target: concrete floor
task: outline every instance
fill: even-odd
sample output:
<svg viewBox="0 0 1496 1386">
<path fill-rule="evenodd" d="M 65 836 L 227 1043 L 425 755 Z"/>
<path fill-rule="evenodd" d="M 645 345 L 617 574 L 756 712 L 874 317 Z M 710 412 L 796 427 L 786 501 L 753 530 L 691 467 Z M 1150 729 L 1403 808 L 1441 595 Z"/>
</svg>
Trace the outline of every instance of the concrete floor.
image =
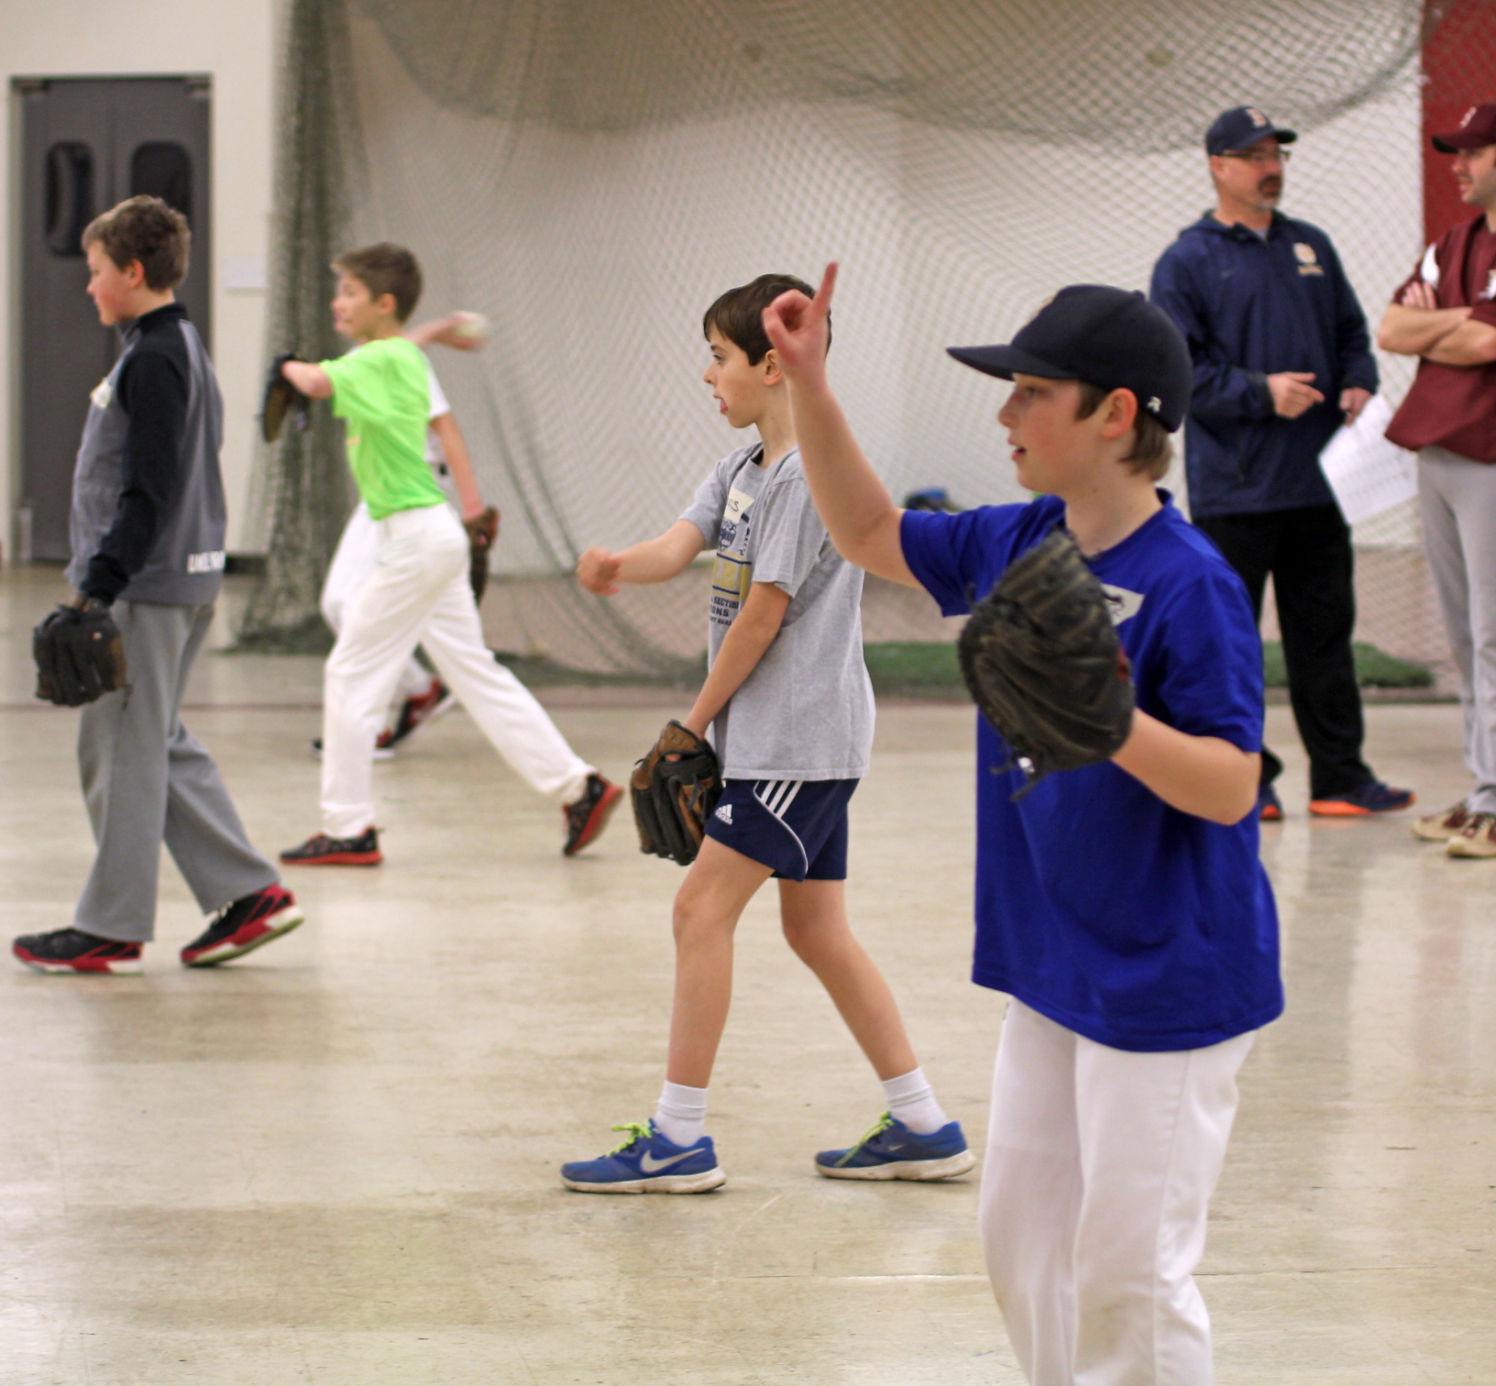
<svg viewBox="0 0 1496 1386">
<path fill-rule="evenodd" d="M 222 971 L 185 972 L 175 954 L 201 924 L 173 868 L 165 867 L 158 935 L 140 979 L 52 978 L 0 963 L 0 1386 L 292 1386 L 553 1386 L 644 1381 L 672 1386 L 1007 1386 L 1020 1380 L 979 1261 L 974 1178 L 944 1186 L 846 1184 L 813 1176 L 812 1151 L 855 1138 L 881 1109 L 879 1090 L 824 998 L 778 937 L 771 897 L 755 903 L 741 928 L 736 1003 L 713 1091 L 712 1129 L 730 1182 L 707 1198 L 596 1198 L 565 1193 L 555 1166 L 610 1145 L 609 1124 L 647 1116 L 661 1076 L 671 968 L 668 911 L 678 869 L 639 854 L 626 816 L 583 858 L 561 859 L 558 816 L 497 763 L 464 715 L 452 715 L 379 771 L 386 866 L 291 875 L 310 922 L 288 938 Z M 1286 708 L 1270 709 L 1270 734 L 1289 762 L 1286 821 L 1263 835 L 1284 921 L 1289 1014 L 1262 1035 L 1244 1073 L 1242 1111 L 1213 1219 L 1202 1282 L 1216 1322 L 1220 1386 L 1439 1386 L 1496 1379 L 1496 864 L 1453 861 L 1410 837 L 1405 821 L 1311 822 Z M 979 1148 L 1002 999 L 968 984 L 972 713 L 962 706 L 882 706 L 874 770 L 854 804 L 852 908 L 861 933 L 895 984 L 925 1067 Z M 65 925 L 90 854 L 72 751 L 74 715 L 30 700 L 29 629 L 61 590 L 56 573 L 0 568 L 0 876 L 11 934 Z M 273 852 L 316 828 L 317 661 L 213 656 L 201 661 L 187 720 L 215 751 L 255 841 Z M 1373 707 L 1368 750 L 1378 771 L 1440 807 L 1463 792 L 1455 707 Z M 578 750 L 617 776 L 681 704 L 557 691 L 546 698 Z"/>
</svg>

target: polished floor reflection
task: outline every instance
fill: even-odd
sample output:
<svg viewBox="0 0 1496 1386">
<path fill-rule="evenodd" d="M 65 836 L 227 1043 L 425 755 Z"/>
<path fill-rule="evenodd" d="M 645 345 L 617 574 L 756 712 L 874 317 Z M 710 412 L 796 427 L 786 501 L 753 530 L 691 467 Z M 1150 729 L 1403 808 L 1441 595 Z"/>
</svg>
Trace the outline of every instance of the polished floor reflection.
<svg viewBox="0 0 1496 1386">
<path fill-rule="evenodd" d="M 975 1179 L 931 1187 L 826 1182 L 810 1171 L 815 1149 L 853 1140 L 880 1111 L 879 1090 L 819 989 L 783 946 L 769 897 L 751 907 L 740 932 L 737 992 L 709 1123 L 730 1182 L 702 1198 L 602 1198 L 565 1193 L 555 1166 L 605 1149 L 611 1123 L 644 1119 L 659 1085 L 670 984 L 669 904 L 678 869 L 640 854 L 624 815 L 584 857 L 562 859 L 559 814 L 519 785 L 458 713 L 379 769 L 386 866 L 289 874 L 310 918 L 297 933 L 221 971 L 186 972 L 175 959 L 201 922 L 168 864 L 157 933 L 140 979 L 51 978 L 0 962 L 0 1381 L 6 1386 L 428 1386 L 659 1383 L 663 1386 L 1007 1386 L 1020 1380 L 987 1287 L 974 1234 Z M 1290 1013 L 1263 1034 L 1247 1066 L 1237 1135 L 1214 1210 L 1203 1285 L 1216 1321 L 1220 1386 L 1395 1386 L 1496 1380 L 1496 863 L 1455 861 L 1409 834 L 1406 820 L 1311 821 L 1286 709 L 1271 709 L 1270 730 L 1288 762 L 1285 822 L 1263 833 L 1283 917 Z M 873 773 L 854 803 L 852 907 L 859 930 L 894 982 L 926 1069 L 979 1148 L 1001 999 L 967 983 L 972 766 L 967 708 L 883 705 Z M 90 853 L 72 751 L 74 715 L 30 701 L 29 629 L 58 591 L 56 574 L 0 569 L 0 873 L 10 934 L 64 925 Z M 207 656 L 189 697 L 188 723 L 213 747 L 256 842 L 275 851 L 316 828 L 316 660 Z M 1384 779 L 1417 787 L 1422 808 L 1443 806 L 1462 792 L 1456 708 L 1372 707 L 1369 756 Z M 579 752 L 619 776 L 681 703 L 561 692 L 546 699 Z"/>
</svg>

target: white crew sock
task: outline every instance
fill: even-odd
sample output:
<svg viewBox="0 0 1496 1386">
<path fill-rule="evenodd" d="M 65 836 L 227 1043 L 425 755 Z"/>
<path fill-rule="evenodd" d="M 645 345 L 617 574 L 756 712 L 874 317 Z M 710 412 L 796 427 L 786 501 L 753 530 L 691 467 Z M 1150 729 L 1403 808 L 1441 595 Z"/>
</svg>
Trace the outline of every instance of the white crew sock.
<svg viewBox="0 0 1496 1386">
<path fill-rule="evenodd" d="M 882 1082 L 889 1114 L 917 1133 L 930 1134 L 947 1124 L 948 1117 L 934 1096 L 933 1090 L 920 1067 Z"/>
<path fill-rule="evenodd" d="M 677 1146 L 687 1147 L 694 1145 L 704 1134 L 708 1090 L 664 1081 L 654 1119 L 655 1128 Z"/>
</svg>

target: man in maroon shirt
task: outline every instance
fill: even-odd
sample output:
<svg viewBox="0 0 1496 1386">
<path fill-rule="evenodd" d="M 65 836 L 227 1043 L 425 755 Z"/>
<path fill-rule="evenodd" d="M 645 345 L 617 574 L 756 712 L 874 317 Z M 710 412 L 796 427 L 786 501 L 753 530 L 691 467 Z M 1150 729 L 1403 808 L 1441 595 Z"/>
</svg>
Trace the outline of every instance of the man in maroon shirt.
<svg viewBox="0 0 1496 1386">
<path fill-rule="evenodd" d="M 1445 233 L 1397 292 L 1378 329 L 1378 344 L 1388 351 L 1419 357 L 1416 379 L 1386 433 L 1393 442 L 1419 451 L 1420 510 L 1428 562 L 1461 678 L 1465 758 L 1475 783 L 1471 794 L 1455 806 L 1415 821 L 1414 832 L 1423 839 L 1445 842 L 1449 856 L 1496 859 L 1496 102 L 1472 107 L 1456 131 L 1431 137 L 1435 150 L 1451 155 L 1461 198 L 1479 214 Z"/>
</svg>

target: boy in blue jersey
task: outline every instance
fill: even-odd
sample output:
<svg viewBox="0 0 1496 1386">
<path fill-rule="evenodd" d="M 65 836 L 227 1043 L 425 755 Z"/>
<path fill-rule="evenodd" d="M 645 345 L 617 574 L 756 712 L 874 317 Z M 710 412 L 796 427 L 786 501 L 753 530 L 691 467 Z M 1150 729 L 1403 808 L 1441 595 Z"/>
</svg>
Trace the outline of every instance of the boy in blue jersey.
<svg viewBox="0 0 1496 1386">
<path fill-rule="evenodd" d="M 836 268 L 831 265 L 815 299 L 787 293 L 764 314 L 787 380 L 807 480 L 839 551 L 870 572 L 930 591 L 946 614 L 967 613 L 1013 560 L 1058 525 L 1068 526 L 1109 595 L 1136 686 L 1137 706 L 1128 740 L 1110 762 L 1047 777 L 1015 803 L 1022 780 L 994 729 L 979 722 L 975 982 L 1011 994 L 996 1066 L 979 1218 L 990 1276 L 1023 1370 L 1037 1386 L 1079 1382 L 1203 1386 L 1212 1379 L 1209 1321 L 1193 1277 L 1236 1106 L 1236 1074 L 1257 1030 L 1282 1012 L 1275 905 L 1258 857 L 1256 802 L 1263 712 L 1261 653 L 1250 603 L 1237 575 L 1155 484 L 1169 466 L 1169 434 L 1183 421 L 1192 382 L 1187 347 L 1168 319 L 1140 295 L 1102 286 L 1073 286 L 1058 293 L 1007 345 L 951 350 L 956 359 L 1014 384 L 997 418 L 1007 431 L 1019 482 L 1041 495 L 1033 502 L 948 514 L 898 510 L 861 452 L 825 379 L 823 342 Z"/>
<path fill-rule="evenodd" d="M 576 572 L 584 588 L 608 596 L 625 584 L 662 582 L 679 575 L 709 543 L 717 548 L 709 606 L 709 672 L 684 724 L 699 736 L 710 735 L 724 774 L 723 793 L 675 902 L 676 979 L 665 1080 L 653 1119 L 614 1128 L 628 1133 L 622 1145 L 598 1158 L 565 1163 L 560 1174 L 568 1189 L 593 1193 L 705 1193 L 726 1182 L 706 1126 L 708 1088 L 731 999 L 734 928 L 749 901 L 771 877 L 777 878 L 783 931 L 794 952 L 816 973 L 881 1081 L 887 1110 L 858 1143 L 816 1155 L 816 1170 L 827 1178 L 937 1180 L 963 1174 L 975 1164 L 958 1122 L 948 1120 L 915 1057 L 890 988 L 848 925 L 845 901 L 849 801 L 867 767 L 873 733 L 874 699 L 862 652 L 860 609 L 862 573 L 839 557 L 813 507 L 800 464 L 779 364 L 763 332 L 763 310 L 782 293 L 810 286 L 788 275 L 764 275 L 717 298 L 702 320 L 711 358 L 703 376 L 729 425 L 756 430 L 758 442 L 735 449 L 717 463 L 680 519 L 661 535 L 614 553 L 594 546 L 581 555 Z"/>
</svg>

